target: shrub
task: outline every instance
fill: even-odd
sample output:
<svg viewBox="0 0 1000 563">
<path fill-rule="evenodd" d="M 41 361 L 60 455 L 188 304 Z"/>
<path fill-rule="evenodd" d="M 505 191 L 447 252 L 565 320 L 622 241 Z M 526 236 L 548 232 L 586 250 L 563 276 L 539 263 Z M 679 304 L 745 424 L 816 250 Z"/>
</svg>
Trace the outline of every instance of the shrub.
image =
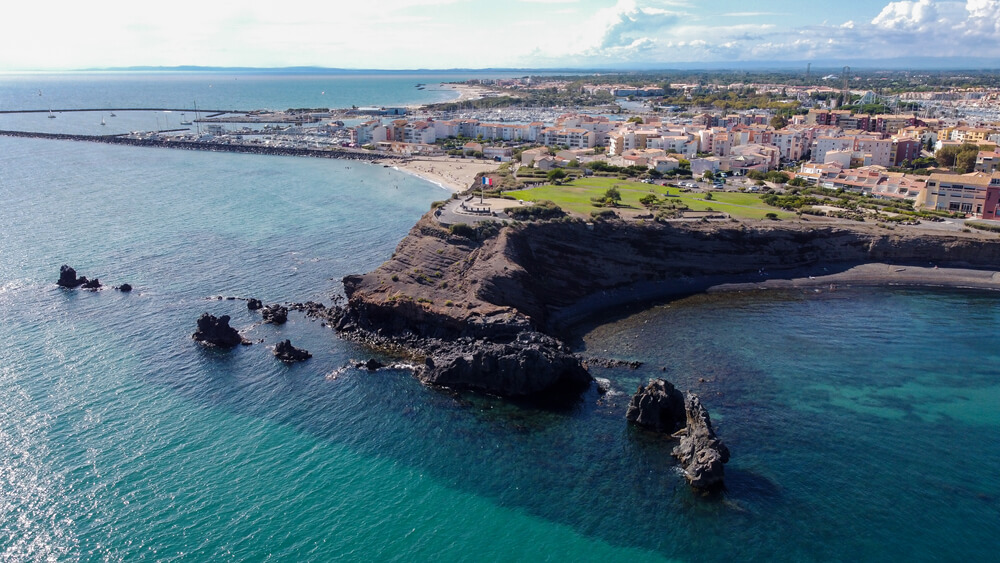
<svg viewBox="0 0 1000 563">
<path fill-rule="evenodd" d="M 766 213 L 765 217 L 769 220 L 776 220 L 778 219 L 778 215 L 776 213 L 770 212 Z"/>
<path fill-rule="evenodd" d="M 525 206 L 506 208 L 505 211 L 511 218 L 518 220 L 539 220 L 559 218 L 565 215 L 564 211 L 552 201 L 544 200 L 540 200 L 529 206 Z"/>
<path fill-rule="evenodd" d="M 596 219 L 607 219 L 616 218 L 617 214 L 614 210 L 608 209 L 604 209 L 600 210 L 595 210 L 591 212 L 591 216 Z"/>
</svg>

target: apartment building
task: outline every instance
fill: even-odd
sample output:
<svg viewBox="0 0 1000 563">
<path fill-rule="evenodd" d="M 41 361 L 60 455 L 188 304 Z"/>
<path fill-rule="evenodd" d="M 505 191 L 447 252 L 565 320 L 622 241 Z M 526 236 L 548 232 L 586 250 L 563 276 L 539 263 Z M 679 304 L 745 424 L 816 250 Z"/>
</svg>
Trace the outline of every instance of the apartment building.
<svg viewBox="0 0 1000 563">
<path fill-rule="evenodd" d="M 978 216 L 982 215 L 986 206 L 986 198 L 988 187 L 1000 187 L 1000 173 L 987 174 L 980 172 L 975 172 L 968 174 L 961 175 L 945 174 L 931 174 L 927 181 L 927 193 L 925 203 L 925 207 L 936 210 L 957 212 L 970 214 Z"/>
</svg>

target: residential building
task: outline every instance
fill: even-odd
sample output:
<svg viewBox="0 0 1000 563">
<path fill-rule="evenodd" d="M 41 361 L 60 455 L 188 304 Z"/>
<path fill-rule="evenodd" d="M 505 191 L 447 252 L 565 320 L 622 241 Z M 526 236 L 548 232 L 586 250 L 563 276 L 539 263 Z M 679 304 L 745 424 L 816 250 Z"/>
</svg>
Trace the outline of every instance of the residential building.
<svg viewBox="0 0 1000 563">
<path fill-rule="evenodd" d="M 925 206 L 931 209 L 964 213 L 978 216 L 983 214 L 986 204 L 987 188 L 992 187 L 1000 187 L 1000 173 L 987 174 L 980 172 L 975 172 L 968 174 L 961 175 L 947 174 L 930 174 L 927 183 L 927 194 Z"/>
</svg>

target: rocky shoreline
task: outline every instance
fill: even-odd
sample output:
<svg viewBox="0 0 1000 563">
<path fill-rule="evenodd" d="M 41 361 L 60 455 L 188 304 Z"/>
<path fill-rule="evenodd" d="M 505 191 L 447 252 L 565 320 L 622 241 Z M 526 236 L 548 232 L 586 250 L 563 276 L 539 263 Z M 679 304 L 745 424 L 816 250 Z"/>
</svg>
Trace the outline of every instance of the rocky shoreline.
<svg viewBox="0 0 1000 563">
<path fill-rule="evenodd" d="M 430 213 L 419 220 L 388 261 L 369 274 L 347 276 L 343 281 L 348 302 L 334 324 L 342 335 L 400 351 L 421 364 L 417 376 L 430 383 L 509 396 L 522 396 L 568 388 L 579 389 L 590 383 L 585 368 L 558 337 L 568 327 L 589 315 L 636 303 L 705 291 L 779 287 L 824 286 L 840 283 L 863 285 L 954 285 L 1000 289 L 1000 239 L 975 233 L 933 234 L 852 224 L 815 226 L 802 223 L 629 223 L 618 221 L 587 223 L 573 219 L 515 224 L 492 231 L 448 230 L 435 221 Z"/>
</svg>

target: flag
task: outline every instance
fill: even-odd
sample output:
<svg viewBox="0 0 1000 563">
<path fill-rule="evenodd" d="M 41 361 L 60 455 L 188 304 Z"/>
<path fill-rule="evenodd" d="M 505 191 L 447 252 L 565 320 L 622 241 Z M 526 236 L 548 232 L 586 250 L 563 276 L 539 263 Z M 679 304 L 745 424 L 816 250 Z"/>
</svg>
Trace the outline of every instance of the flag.
<svg viewBox="0 0 1000 563">
<path fill-rule="evenodd" d="M 487 177 L 485 175 L 482 179 L 482 185 L 487 186 L 491 186 L 493 185 L 493 181 L 491 177 Z"/>
</svg>

